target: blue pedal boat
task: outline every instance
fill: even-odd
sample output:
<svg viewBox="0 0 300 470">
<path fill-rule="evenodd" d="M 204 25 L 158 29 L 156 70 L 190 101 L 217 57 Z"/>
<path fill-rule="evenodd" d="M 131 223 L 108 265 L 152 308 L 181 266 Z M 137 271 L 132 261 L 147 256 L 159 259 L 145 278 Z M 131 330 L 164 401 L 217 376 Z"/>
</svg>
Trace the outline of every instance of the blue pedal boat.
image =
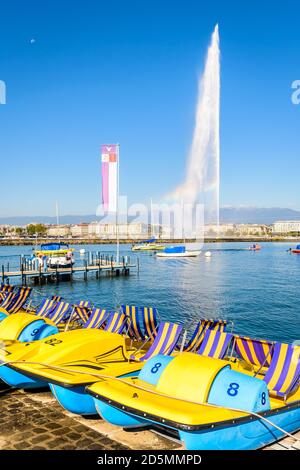
<svg viewBox="0 0 300 470">
<path fill-rule="evenodd" d="M 157 356 L 148 361 L 139 374 L 138 378 L 116 379 L 104 379 L 87 387 L 87 392 L 94 398 L 96 408 L 100 416 L 110 423 L 126 428 L 152 426 L 156 424 L 177 431 L 187 450 L 227 450 L 258 449 L 284 437 L 285 432 L 294 432 L 300 429 L 300 396 L 299 381 L 300 363 L 299 358 L 300 348 L 276 342 L 270 366 L 264 372 L 254 377 L 250 369 L 241 360 L 229 361 L 207 357 L 192 353 L 182 353 L 175 357 Z"/>
</svg>

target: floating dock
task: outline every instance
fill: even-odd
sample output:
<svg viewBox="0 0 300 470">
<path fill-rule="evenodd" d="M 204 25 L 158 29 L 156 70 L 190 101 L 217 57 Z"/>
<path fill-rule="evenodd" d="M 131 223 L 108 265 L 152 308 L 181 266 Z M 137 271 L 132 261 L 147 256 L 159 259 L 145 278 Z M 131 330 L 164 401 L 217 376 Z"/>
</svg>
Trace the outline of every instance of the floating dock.
<svg viewBox="0 0 300 470">
<path fill-rule="evenodd" d="M 4 283 L 6 279 L 17 278 L 21 278 L 22 285 L 26 285 L 29 279 L 33 281 L 35 285 L 36 283 L 41 285 L 48 282 L 54 282 L 58 283 L 62 280 L 67 281 L 72 281 L 75 274 L 82 274 L 85 280 L 87 282 L 89 273 L 95 273 L 97 279 L 99 279 L 103 274 L 107 276 L 122 276 L 120 275 L 128 276 L 133 268 L 139 268 L 139 261 L 137 264 L 123 261 L 118 263 L 114 261 L 109 262 L 103 261 L 96 264 L 89 265 L 87 262 L 82 266 L 74 266 L 66 268 L 48 268 L 45 270 L 42 268 L 38 270 L 34 269 L 27 269 L 22 265 L 20 269 L 15 271 L 13 270 L 5 270 L 4 264 L 2 267 L 1 278 Z"/>
</svg>

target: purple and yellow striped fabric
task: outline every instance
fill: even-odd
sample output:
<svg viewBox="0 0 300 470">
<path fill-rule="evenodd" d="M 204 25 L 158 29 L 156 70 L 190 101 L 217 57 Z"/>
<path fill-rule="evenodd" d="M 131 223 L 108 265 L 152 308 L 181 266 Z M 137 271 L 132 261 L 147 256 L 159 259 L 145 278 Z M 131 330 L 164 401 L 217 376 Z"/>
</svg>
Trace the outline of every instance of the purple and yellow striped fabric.
<svg viewBox="0 0 300 470">
<path fill-rule="evenodd" d="M 69 313 L 70 308 L 70 304 L 65 302 L 58 302 L 55 307 L 53 311 L 51 313 L 47 315 L 47 319 L 48 318 L 54 322 L 56 324 L 63 320 L 64 316 L 68 313 Z"/>
<path fill-rule="evenodd" d="M 14 286 L 12 286 L 8 284 L 1 284 L 0 292 L 2 293 L 6 293 L 11 292 L 14 290 Z"/>
<path fill-rule="evenodd" d="M 105 326 L 104 330 L 109 332 L 121 334 L 127 324 L 128 319 L 127 317 L 124 313 L 118 312 L 113 312 L 115 313 L 110 313 Z"/>
<path fill-rule="evenodd" d="M 89 301 L 79 301 L 76 305 L 80 306 L 78 307 L 83 307 L 89 309 L 87 308 L 91 308 L 91 302 Z"/>
<path fill-rule="evenodd" d="M 151 339 L 153 341 L 158 333 L 157 329 L 158 327 L 158 319 L 157 321 L 158 313 L 157 308 L 153 307 L 140 307 L 140 310 L 143 316 L 143 321 L 145 334 L 144 336 Z"/>
<path fill-rule="evenodd" d="M 197 354 L 222 359 L 225 355 L 233 336 L 231 333 L 222 332 L 215 330 L 208 329 L 205 333 L 203 340 Z"/>
<path fill-rule="evenodd" d="M 286 397 L 299 385 L 300 377 L 300 346 L 295 346 L 283 343 L 276 343 L 274 347 L 273 357 L 269 368 L 264 378 L 265 381 L 271 394 L 281 397 Z"/>
<path fill-rule="evenodd" d="M 248 337 L 239 336 L 235 335 L 235 342 L 234 349 L 237 354 L 245 361 L 251 364 L 258 366 L 269 366 L 272 358 L 272 354 L 274 345 L 271 341 L 255 339 L 252 339 Z"/>
<path fill-rule="evenodd" d="M 73 311 L 73 315 L 74 313 L 76 318 L 76 316 L 84 323 L 86 323 L 88 321 L 89 317 L 89 308 L 83 307 L 85 306 L 74 305 Z"/>
<path fill-rule="evenodd" d="M 182 326 L 177 324 L 166 322 L 162 322 L 159 326 L 157 334 L 152 344 L 146 353 L 146 354 L 141 357 L 137 358 L 134 355 L 130 357 L 132 360 L 145 361 L 156 355 L 161 354 L 168 355 L 172 354 L 172 353 L 175 348 L 182 330 Z"/>
<path fill-rule="evenodd" d="M 2 304 L 2 306 L 7 312 L 11 314 L 13 313 L 17 313 L 25 304 L 27 300 L 31 293 L 32 289 L 31 287 L 20 287 L 14 298 L 11 301 L 5 308 Z"/>
<path fill-rule="evenodd" d="M 12 292 L 10 292 L 6 294 L 1 304 L 1 308 L 3 308 L 5 309 L 16 297 L 18 295 Z"/>
<path fill-rule="evenodd" d="M 203 319 L 201 319 L 198 323 L 192 336 L 184 348 L 184 352 L 197 352 L 204 338 L 205 332 L 209 329 L 211 330 L 223 332 L 227 323 L 225 320 Z"/>
<path fill-rule="evenodd" d="M 83 326 L 83 328 L 93 328 L 97 329 L 102 327 L 104 323 L 108 316 L 108 313 L 106 309 L 97 308 L 93 308 L 90 315 L 88 320 L 87 321 Z"/>
<path fill-rule="evenodd" d="M 129 326 L 128 334 L 130 338 L 137 340 L 143 340 L 146 336 L 143 334 L 140 322 L 140 311 L 138 307 L 131 305 L 121 305 L 122 312 L 128 317 L 130 321 Z"/>
<path fill-rule="evenodd" d="M 35 313 L 35 315 L 42 317 L 47 317 L 54 309 L 56 305 L 56 302 L 52 299 L 50 299 L 44 298 L 38 307 Z"/>
<path fill-rule="evenodd" d="M 52 297 L 52 301 L 53 300 L 57 302 L 60 302 L 62 299 L 62 297 L 57 295 L 53 295 Z"/>
</svg>

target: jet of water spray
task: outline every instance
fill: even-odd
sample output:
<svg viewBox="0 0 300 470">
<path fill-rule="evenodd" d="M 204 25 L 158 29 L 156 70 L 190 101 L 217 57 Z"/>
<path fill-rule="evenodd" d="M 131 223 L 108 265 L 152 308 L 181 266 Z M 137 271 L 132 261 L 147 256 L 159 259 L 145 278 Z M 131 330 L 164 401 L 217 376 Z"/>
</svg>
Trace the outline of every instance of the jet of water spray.
<svg viewBox="0 0 300 470">
<path fill-rule="evenodd" d="M 172 196 L 185 202 L 195 204 L 200 196 L 204 197 L 205 211 L 209 216 L 210 220 L 219 224 L 219 171 L 220 149 L 219 126 L 220 102 L 220 66 L 219 33 L 218 26 L 216 24 L 211 40 L 207 55 L 204 72 L 199 81 L 199 90 L 196 114 L 196 120 L 191 149 L 189 155 L 186 177 L 184 183 L 175 190 Z"/>
</svg>

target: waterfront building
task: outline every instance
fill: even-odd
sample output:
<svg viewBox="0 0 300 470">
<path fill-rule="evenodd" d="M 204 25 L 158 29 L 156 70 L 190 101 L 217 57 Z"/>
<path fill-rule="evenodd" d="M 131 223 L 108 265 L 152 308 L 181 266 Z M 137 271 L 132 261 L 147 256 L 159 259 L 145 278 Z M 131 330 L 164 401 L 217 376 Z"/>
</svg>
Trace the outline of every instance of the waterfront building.
<svg viewBox="0 0 300 470">
<path fill-rule="evenodd" d="M 71 233 L 69 225 L 52 225 L 47 228 L 47 235 L 50 237 L 68 237 L 70 234 Z"/>
<path fill-rule="evenodd" d="M 85 223 L 79 223 L 81 224 L 72 225 L 70 228 L 71 236 L 75 238 L 87 238 L 89 234 L 89 224 Z"/>
<path fill-rule="evenodd" d="M 149 234 L 149 228 L 148 224 L 140 223 L 120 223 L 118 225 L 119 239 L 146 239 Z M 91 222 L 88 227 L 88 235 L 90 238 L 113 239 L 117 239 L 117 228 L 115 223 L 111 223 Z"/>
<path fill-rule="evenodd" d="M 276 234 L 282 234 L 300 232 L 300 220 L 296 221 L 276 221 L 276 222 L 272 224 L 272 232 Z"/>
<path fill-rule="evenodd" d="M 235 225 L 233 224 L 227 223 L 229 224 L 218 224 L 220 225 L 214 224 L 206 224 L 204 228 L 204 233 L 205 237 L 209 237 L 213 238 L 219 236 L 231 236 L 235 235 Z"/>
<path fill-rule="evenodd" d="M 261 224 L 236 224 L 235 227 L 235 231 L 237 235 L 242 236 L 267 236 L 270 231 L 269 227 L 267 225 Z"/>
</svg>

